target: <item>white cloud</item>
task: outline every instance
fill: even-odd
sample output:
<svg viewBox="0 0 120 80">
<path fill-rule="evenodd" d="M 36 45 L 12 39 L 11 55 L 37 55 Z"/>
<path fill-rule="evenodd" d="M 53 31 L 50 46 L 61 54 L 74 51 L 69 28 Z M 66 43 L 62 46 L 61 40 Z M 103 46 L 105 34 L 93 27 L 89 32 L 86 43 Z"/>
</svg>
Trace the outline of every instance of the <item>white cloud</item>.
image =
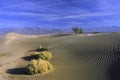
<svg viewBox="0 0 120 80">
<path fill-rule="evenodd" d="M 120 20 L 105 20 L 102 22 L 108 23 L 119 22 L 120 22 Z"/>
<path fill-rule="evenodd" d="M 95 13 L 91 13 L 81 14 L 73 15 L 65 16 L 61 17 L 51 18 L 48 20 L 53 20 L 66 19 L 72 19 L 76 18 L 89 17 L 95 17 L 99 16 L 97 17 L 102 16 L 107 16 L 115 14 L 113 13 L 109 13 L 101 12 L 97 12 Z"/>
<path fill-rule="evenodd" d="M 83 24 L 81 21 L 77 22 L 73 21 L 68 23 L 71 25 L 79 25 Z"/>
<path fill-rule="evenodd" d="M 55 14 L 42 13 L 28 12 L 14 12 L 6 11 L 2 11 L 4 12 L 0 12 L 0 15 L 5 15 L 10 16 L 8 15 L 13 16 L 17 16 L 30 17 L 37 17 L 38 19 L 38 17 L 43 19 L 47 19 L 46 20 L 50 18 L 59 17 L 59 15 Z"/>
</svg>

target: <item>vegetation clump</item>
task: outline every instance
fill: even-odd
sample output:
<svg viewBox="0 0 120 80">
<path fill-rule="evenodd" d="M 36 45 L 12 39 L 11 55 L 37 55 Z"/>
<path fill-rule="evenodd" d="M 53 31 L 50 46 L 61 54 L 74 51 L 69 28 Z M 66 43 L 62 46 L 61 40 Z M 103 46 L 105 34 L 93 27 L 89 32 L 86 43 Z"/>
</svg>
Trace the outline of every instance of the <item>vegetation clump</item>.
<svg viewBox="0 0 120 80">
<path fill-rule="evenodd" d="M 31 55 L 34 59 L 38 59 L 49 60 L 52 58 L 52 53 L 47 51 L 42 51 L 44 52 L 35 52 L 32 54 Z"/>
<path fill-rule="evenodd" d="M 31 61 L 26 68 L 28 74 L 32 74 L 30 75 L 37 74 L 43 74 L 53 69 L 53 67 L 51 63 L 45 60 L 39 59 L 37 60 L 31 60 Z"/>
<path fill-rule="evenodd" d="M 39 52 L 42 51 L 47 51 L 48 49 L 49 48 L 42 46 L 40 46 L 35 50 Z"/>
<path fill-rule="evenodd" d="M 32 75 L 35 74 L 42 74 L 47 72 L 48 71 L 52 70 L 53 68 L 52 64 L 47 60 L 50 60 L 52 57 L 52 53 L 45 50 L 48 50 L 48 48 L 41 46 L 36 50 L 34 50 L 36 51 L 32 53 L 31 56 L 33 60 L 32 59 L 28 65 L 27 65 L 26 69 L 27 73 Z"/>
<path fill-rule="evenodd" d="M 46 60 L 50 60 L 52 57 L 52 53 L 51 52 L 43 51 L 45 52 L 41 52 L 39 56 L 40 59 Z"/>
<path fill-rule="evenodd" d="M 75 34 L 76 33 L 82 34 L 83 33 L 83 29 L 81 27 L 80 29 L 76 27 L 73 27 L 72 30 Z"/>
<path fill-rule="evenodd" d="M 77 27 L 74 27 L 71 29 L 75 32 L 73 33 L 78 33 L 79 29 Z"/>
<path fill-rule="evenodd" d="M 83 29 L 81 27 L 79 30 L 79 34 L 82 34 L 83 33 Z"/>
</svg>

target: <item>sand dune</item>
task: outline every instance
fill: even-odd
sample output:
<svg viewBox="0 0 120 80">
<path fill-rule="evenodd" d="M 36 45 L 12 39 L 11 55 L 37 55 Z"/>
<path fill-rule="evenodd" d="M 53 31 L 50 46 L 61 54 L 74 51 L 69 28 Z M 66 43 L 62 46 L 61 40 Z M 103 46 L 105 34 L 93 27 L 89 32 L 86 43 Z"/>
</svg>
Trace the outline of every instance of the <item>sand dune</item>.
<svg viewBox="0 0 120 80">
<path fill-rule="evenodd" d="M 29 38 L 15 39 L 14 37 L 12 38 L 8 38 L 8 40 L 12 40 L 11 41 L 7 47 L 4 48 L 7 48 L 1 51 L 3 52 L 10 52 L 12 55 L 8 57 L 0 58 L 0 62 L 2 59 L 2 63 L 1 61 L 0 64 L 4 66 L 4 68 L 0 75 L 2 76 L 0 80 L 2 79 L 8 80 L 120 80 L 119 74 L 120 72 L 120 34 L 118 33 L 112 34 L 104 34 L 93 36 L 86 36 L 82 37 L 82 36 L 71 35 L 65 36 L 67 35 L 59 36 L 41 36 L 34 38 Z M 27 56 L 29 55 L 28 51 L 36 48 L 40 45 L 44 45 L 52 48 L 49 50 L 52 52 L 54 57 L 53 58 L 50 62 L 54 65 L 54 70 L 51 72 L 47 74 L 43 75 L 34 75 L 32 76 L 28 75 L 24 75 L 26 74 L 22 73 L 23 69 L 28 63 L 23 57 Z M 3 42 L 5 41 L 0 41 Z"/>
</svg>

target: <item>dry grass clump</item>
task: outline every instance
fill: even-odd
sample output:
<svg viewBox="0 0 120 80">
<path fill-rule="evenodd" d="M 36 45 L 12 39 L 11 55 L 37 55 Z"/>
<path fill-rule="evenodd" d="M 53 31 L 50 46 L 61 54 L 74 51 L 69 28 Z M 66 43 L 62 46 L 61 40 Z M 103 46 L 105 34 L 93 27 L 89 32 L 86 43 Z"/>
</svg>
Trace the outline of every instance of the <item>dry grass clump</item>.
<svg viewBox="0 0 120 80">
<path fill-rule="evenodd" d="M 26 69 L 27 73 L 32 75 L 35 74 L 42 74 L 47 72 L 53 69 L 53 68 L 52 64 L 47 60 L 50 60 L 52 57 L 52 53 L 45 50 L 49 49 L 42 46 L 40 46 L 39 49 L 36 50 L 36 51 L 31 54 L 31 56 L 33 60 L 32 59 L 28 65 L 27 65 Z"/>
<path fill-rule="evenodd" d="M 49 60 L 52 58 L 52 53 L 47 51 L 42 51 L 44 52 L 35 52 L 30 55 L 35 59 L 38 59 Z"/>
<path fill-rule="evenodd" d="M 31 61 L 27 67 L 26 66 L 27 72 L 27 73 L 32 75 L 35 74 L 42 74 L 47 72 L 53 69 L 53 67 L 51 63 L 45 60 L 39 59 L 37 60 L 31 60 Z"/>
<path fill-rule="evenodd" d="M 51 52 L 43 51 L 45 52 L 41 52 L 39 56 L 40 59 L 46 60 L 50 60 L 52 57 L 52 53 Z"/>
<path fill-rule="evenodd" d="M 35 50 L 39 52 L 44 51 L 48 51 L 46 50 L 50 49 L 44 46 L 40 46 Z"/>
</svg>

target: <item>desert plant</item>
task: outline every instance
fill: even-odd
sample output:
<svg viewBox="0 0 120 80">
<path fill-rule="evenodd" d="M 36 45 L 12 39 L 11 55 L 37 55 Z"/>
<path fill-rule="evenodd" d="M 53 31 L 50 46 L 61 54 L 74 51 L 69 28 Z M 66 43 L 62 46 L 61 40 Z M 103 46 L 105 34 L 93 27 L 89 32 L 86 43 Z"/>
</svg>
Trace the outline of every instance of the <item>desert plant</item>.
<svg viewBox="0 0 120 80">
<path fill-rule="evenodd" d="M 52 53 L 47 51 L 42 51 L 44 52 L 34 52 L 31 54 L 32 58 L 37 59 L 50 60 L 52 57 Z"/>
<path fill-rule="evenodd" d="M 43 46 L 39 46 L 39 50 L 40 49 L 44 51 L 49 49 L 48 48 Z"/>
<path fill-rule="evenodd" d="M 47 51 L 48 49 L 48 48 L 43 46 L 39 46 L 35 51 L 39 52 L 43 51 Z"/>
<path fill-rule="evenodd" d="M 79 29 L 76 27 L 74 27 L 73 26 L 72 31 L 74 31 L 74 33 L 78 33 Z"/>
<path fill-rule="evenodd" d="M 80 33 L 78 34 L 82 34 L 83 33 L 83 29 L 81 27 L 78 32 Z"/>
<path fill-rule="evenodd" d="M 47 51 L 43 51 L 45 52 L 41 52 L 38 57 L 38 58 L 46 60 L 50 60 L 52 57 L 52 53 Z"/>
<path fill-rule="evenodd" d="M 45 60 L 39 59 L 37 60 L 31 60 L 31 61 L 26 68 L 27 73 L 32 75 L 35 74 L 43 74 L 53 69 L 53 67 L 51 63 Z"/>
</svg>

